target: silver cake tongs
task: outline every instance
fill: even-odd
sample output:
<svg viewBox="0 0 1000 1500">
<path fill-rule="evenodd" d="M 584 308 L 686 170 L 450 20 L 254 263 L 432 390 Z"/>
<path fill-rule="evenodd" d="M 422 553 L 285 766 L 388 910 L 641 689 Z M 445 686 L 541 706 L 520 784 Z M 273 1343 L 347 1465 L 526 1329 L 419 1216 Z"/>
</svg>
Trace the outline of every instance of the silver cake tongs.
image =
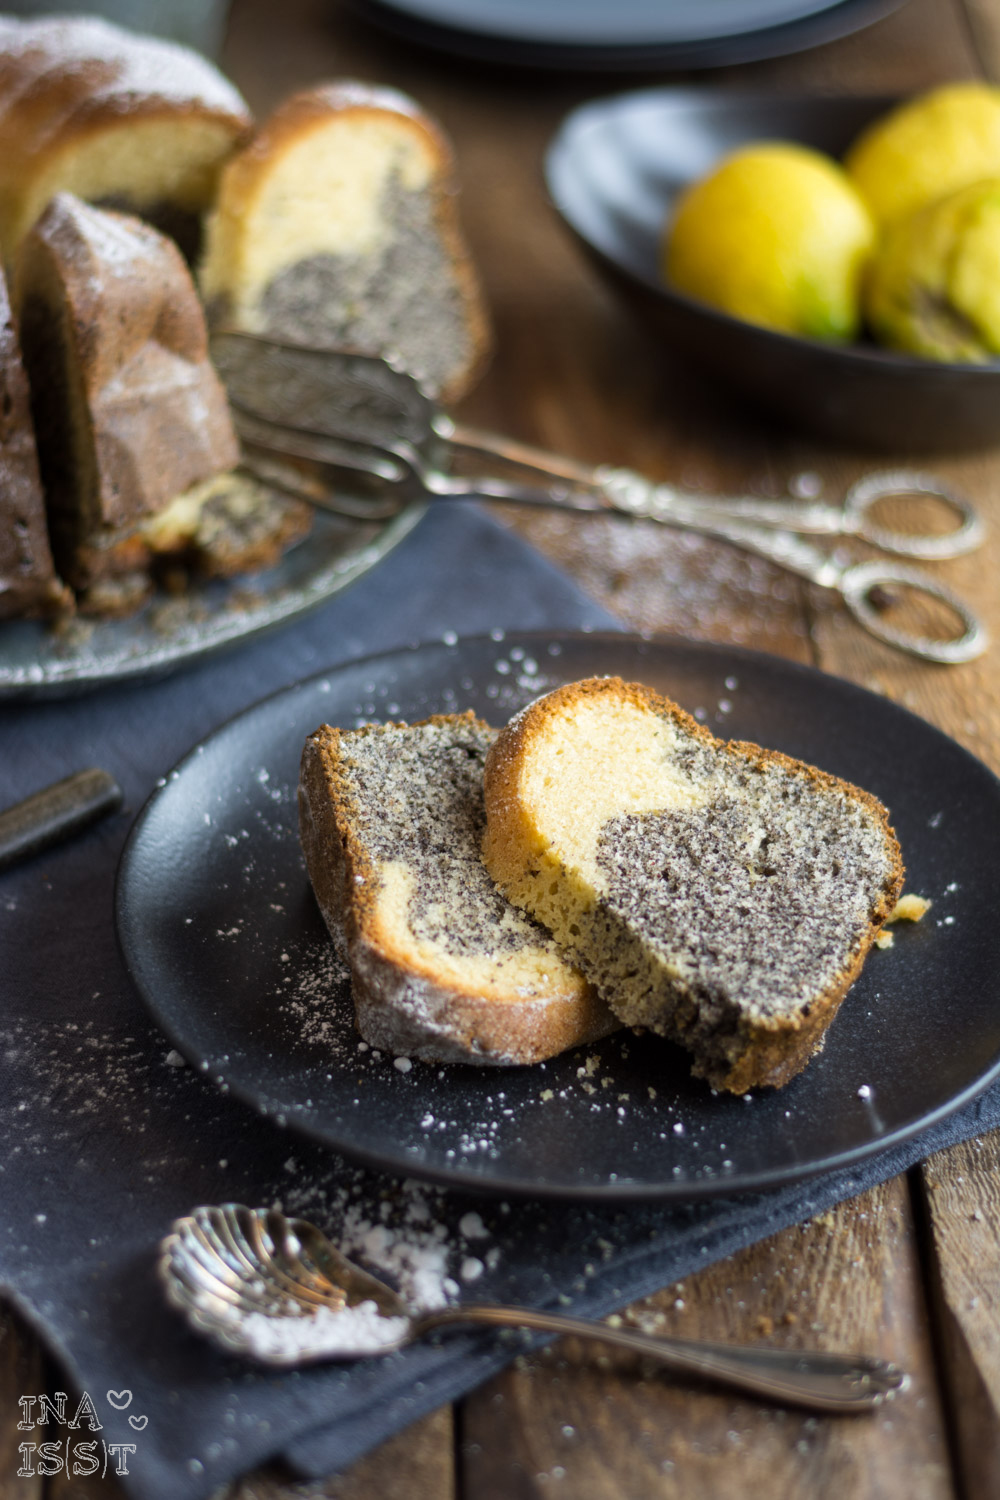
<svg viewBox="0 0 1000 1500">
<path fill-rule="evenodd" d="M 978 547 L 984 535 L 983 522 L 966 499 L 931 475 L 902 471 L 869 474 L 850 487 L 841 506 L 805 501 L 700 496 L 613 465 L 592 467 L 455 423 L 409 374 L 385 359 L 341 351 L 313 349 L 242 333 L 226 332 L 213 336 L 211 353 L 226 385 L 244 452 L 244 465 L 257 478 L 290 495 L 349 519 L 385 520 L 413 502 L 479 498 L 548 509 L 617 515 L 714 537 L 762 557 L 815 584 L 838 592 L 857 621 L 879 640 L 924 659 L 942 663 L 966 662 L 986 650 L 987 632 L 960 598 L 920 569 L 897 561 L 847 562 L 805 538 L 857 538 L 896 558 L 935 561 L 956 557 Z M 897 531 L 878 525 L 871 511 L 880 499 L 904 497 L 936 497 L 947 511 L 953 526 L 945 532 Z M 958 632 L 944 638 L 901 630 L 886 617 L 886 606 L 904 590 L 957 620 Z M 462 473 L 471 461 L 486 459 L 487 473 Z"/>
</svg>

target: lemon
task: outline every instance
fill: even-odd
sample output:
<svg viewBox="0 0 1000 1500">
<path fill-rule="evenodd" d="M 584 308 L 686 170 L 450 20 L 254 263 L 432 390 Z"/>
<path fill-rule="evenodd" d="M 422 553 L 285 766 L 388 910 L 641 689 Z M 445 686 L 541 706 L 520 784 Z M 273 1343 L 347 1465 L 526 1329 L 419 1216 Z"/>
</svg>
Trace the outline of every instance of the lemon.
<svg viewBox="0 0 1000 1500">
<path fill-rule="evenodd" d="M 986 362 L 1000 354 L 1000 179 L 973 184 L 891 226 L 870 268 L 865 293 L 865 310 L 872 333 L 882 343 L 896 349 L 943 361 Z"/>
<path fill-rule="evenodd" d="M 856 336 L 860 322 L 860 275 L 874 245 L 875 229 L 868 210 L 838 165 L 819 153 L 793 144 L 774 142 L 747 146 L 724 159 L 710 174 L 684 191 L 664 241 L 663 267 L 668 282 L 678 290 L 744 320 L 790 333 L 838 343 Z"/>
<path fill-rule="evenodd" d="M 936 200 L 985 178 L 1000 178 L 1000 89 L 977 81 L 945 85 L 904 104 L 881 117 L 859 136 L 845 157 L 845 167 L 880 226 L 886 226 Z"/>
</svg>

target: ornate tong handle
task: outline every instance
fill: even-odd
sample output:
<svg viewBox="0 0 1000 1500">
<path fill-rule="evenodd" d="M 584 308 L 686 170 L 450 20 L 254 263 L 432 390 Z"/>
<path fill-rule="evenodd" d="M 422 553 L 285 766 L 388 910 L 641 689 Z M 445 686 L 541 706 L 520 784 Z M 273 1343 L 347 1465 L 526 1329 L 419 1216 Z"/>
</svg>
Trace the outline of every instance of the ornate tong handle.
<svg viewBox="0 0 1000 1500">
<path fill-rule="evenodd" d="M 371 521 L 394 513 L 405 499 L 432 498 L 441 500 L 483 497 L 536 507 L 619 514 L 719 538 L 840 594 L 859 624 L 883 642 L 926 660 L 950 665 L 971 660 L 985 650 L 989 637 L 966 605 L 945 586 L 912 568 L 873 563 L 847 567 L 835 554 L 821 551 L 804 537 L 854 535 L 889 552 L 928 559 L 951 557 L 979 544 L 983 524 L 966 501 L 928 476 L 898 472 L 868 476 L 851 488 L 842 508 L 744 499 L 702 499 L 653 482 L 629 470 L 607 466 L 595 470 L 521 445 L 455 427 L 442 413 L 434 420 L 433 433 L 453 449 L 488 455 L 531 471 L 528 479 L 458 476 L 434 463 L 419 446 L 404 439 L 380 443 L 265 419 L 233 402 L 252 471 L 265 481 L 337 513 Z M 901 533 L 877 526 L 870 518 L 871 507 L 883 496 L 925 494 L 943 500 L 958 518 L 958 527 L 942 536 Z M 885 619 L 880 607 L 901 588 L 941 604 L 961 623 L 959 635 L 939 638 L 909 633 Z M 376 491 L 357 498 L 350 495 L 350 480 L 374 482 Z"/>
<path fill-rule="evenodd" d="M 489 434 L 456 426 L 446 418 L 437 420 L 434 427 L 454 448 L 504 460 L 530 470 L 550 484 L 548 503 L 582 508 L 607 509 L 638 518 L 708 530 L 716 523 L 741 522 L 762 528 L 819 536 L 855 536 L 889 554 L 925 560 L 943 560 L 965 554 L 981 545 L 985 529 L 982 519 L 965 497 L 930 474 L 898 470 L 866 475 L 850 487 L 841 506 L 741 497 L 702 497 L 667 483 L 653 481 L 631 469 L 606 465 L 590 468 Z M 878 525 L 870 513 L 879 500 L 919 496 L 937 498 L 957 519 L 957 526 L 944 533 L 911 533 Z M 484 487 L 496 499 L 503 480 L 466 480 L 467 485 Z M 582 506 L 563 483 L 592 493 L 596 503 Z M 520 483 L 508 486 L 520 496 Z"/>
<path fill-rule="evenodd" d="M 955 558 L 979 547 L 985 530 L 982 520 L 967 499 L 932 476 L 916 472 L 896 471 L 866 475 L 850 487 L 841 507 L 751 498 L 698 498 L 662 483 L 655 483 L 630 470 L 601 467 L 593 475 L 617 508 L 639 517 L 665 521 L 701 519 L 706 525 L 736 521 L 770 529 L 822 536 L 854 536 L 889 554 L 931 561 Z M 869 513 L 880 499 L 919 495 L 940 499 L 958 519 L 957 527 L 945 533 L 910 533 L 878 525 Z"/>
</svg>

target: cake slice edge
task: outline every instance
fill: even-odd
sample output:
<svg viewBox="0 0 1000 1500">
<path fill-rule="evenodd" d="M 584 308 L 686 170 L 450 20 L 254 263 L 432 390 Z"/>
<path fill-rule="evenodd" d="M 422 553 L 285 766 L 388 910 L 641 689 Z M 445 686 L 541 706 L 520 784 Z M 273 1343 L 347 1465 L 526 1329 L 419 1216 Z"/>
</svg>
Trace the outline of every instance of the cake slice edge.
<svg viewBox="0 0 1000 1500">
<path fill-rule="evenodd" d="M 565 685 L 528 706 L 500 734 L 487 756 L 485 779 L 487 823 L 483 854 L 488 870 L 509 899 L 547 926 L 570 960 L 580 966 L 626 1025 L 651 1028 L 686 1047 L 692 1055 L 694 1075 L 705 1077 L 714 1088 L 740 1093 L 757 1086 L 781 1086 L 803 1069 L 823 1043 L 828 1028 L 900 893 L 904 874 L 901 853 L 885 809 L 870 793 L 805 763 L 746 742 L 722 742 L 670 700 L 641 685 L 603 677 Z M 715 995 L 701 994 L 663 959 L 636 926 L 610 910 L 581 866 L 568 870 L 538 814 L 549 784 L 558 784 L 555 764 L 543 773 L 532 758 L 539 745 L 556 743 L 579 706 L 607 702 L 627 716 L 655 715 L 683 737 L 695 756 L 704 751 L 730 766 L 771 769 L 805 781 L 819 795 L 851 799 L 884 838 L 887 872 L 879 890 L 873 892 L 866 930 L 826 985 L 801 1005 L 770 1015 Z M 634 813 L 643 814 L 642 787 L 629 789 Z M 595 798 L 600 781 L 595 770 L 587 797 Z"/>
<path fill-rule="evenodd" d="M 365 837 L 346 766 L 352 736 L 422 729 L 429 726 L 488 729 L 471 712 L 461 715 L 435 715 L 417 724 L 373 725 L 349 732 L 324 724 L 308 737 L 303 750 L 299 787 L 300 839 L 317 902 L 336 947 L 349 962 L 358 1031 L 372 1047 L 430 1062 L 505 1066 L 535 1063 L 575 1046 L 590 1043 L 618 1028 L 619 1023 L 588 984 L 553 952 L 542 961 L 543 975 L 551 969 L 554 981 L 529 993 L 505 977 L 503 965 L 466 966 L 416 940 L 405 919 L 406 890 L 397 869 L 388 870 L 375 856 Z M 547 935 L 539 931 L 539 939 L 551 948 Z M 511 912 L 512 919 L 523 922 L 521 913 Z"/>
</svg>

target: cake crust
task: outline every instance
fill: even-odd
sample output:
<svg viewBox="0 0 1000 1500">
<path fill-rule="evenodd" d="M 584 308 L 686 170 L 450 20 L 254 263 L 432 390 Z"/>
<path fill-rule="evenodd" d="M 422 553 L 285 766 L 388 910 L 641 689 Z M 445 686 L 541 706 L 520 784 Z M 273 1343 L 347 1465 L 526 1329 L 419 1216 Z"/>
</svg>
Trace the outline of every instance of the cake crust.
<svg viewBox="0 0 1000 1500">
<path fill-rule="evenodd" d="M 94 17 L 68 16 L 27 20 L 0 16 L 0 250 L 8 259 L 56 191 L 69 190 L 89 200 L 142 211 L 168 228 L 161 215 L 190 217 L 190 230 L 213 199 L 222 162 L 249 136 L 252 121 L 241 95 L 210 62 L 190 49 L 156 38 L 139 35 Z"/>
<path fill-rule="evenodd" d="M 550 928 L 569 956 L 583 968 L 624 1023 L 652 1028 L 690 1048 L 696 1073 L 716 1087 L 740 1093 L 759 1085 L 781 1086 L 802 1069 L 816 1051 L 900 892 L 903 876 L 902 857 L 885 809 L 871 794 L 814 767 L 746 742 L 721 742 L 675 704 L 644 686 L 615 679 L 593 679 L 561 687 L 524 710 L 499 736 L 487 758 L 485 776 L 487 823 L 483 854 L 489 871 L 508 897 Z M 560 767 L 549 752 L 565 738 L 567 727 L 589 705 L 608 715 L 660 723 L 691 763 L 723 778 L 749 778 L 794 788 L 795 797 L 864 824 L 866 846 L 878 847 L 863 920 L 845 941 L 842 961 L 819 988 L 787 1004 L 751 1003 L 738 987 L 693 976 L 691 963 L 667 961 L 619 891 L 611 900 L 600 885 L 605 873 L 569 865 L 553 834 L 547 791 L 538 792 L 543 770 L 557 786 Z M 694 861 L 713 862 L 693 832 L 711 804 L 693 781 L 672 814 L 674 828 L 693 841 Z M 630 806 L 622 796 L 623 821 L 614 825 L 619 839 L 656 829 L 656 788 L 649 803 Z M 711 912 L 713 941 L 725 940 L 725 912 Z M 656 848 L 669 874 L 672 850 Z M 754 871 L 750 859 L 750 883 L 775 873 Z M 704 972 L 718 973 L 710 954 Z M 757 939 L 758 967 L 765 953 Z"/>
</svg>

